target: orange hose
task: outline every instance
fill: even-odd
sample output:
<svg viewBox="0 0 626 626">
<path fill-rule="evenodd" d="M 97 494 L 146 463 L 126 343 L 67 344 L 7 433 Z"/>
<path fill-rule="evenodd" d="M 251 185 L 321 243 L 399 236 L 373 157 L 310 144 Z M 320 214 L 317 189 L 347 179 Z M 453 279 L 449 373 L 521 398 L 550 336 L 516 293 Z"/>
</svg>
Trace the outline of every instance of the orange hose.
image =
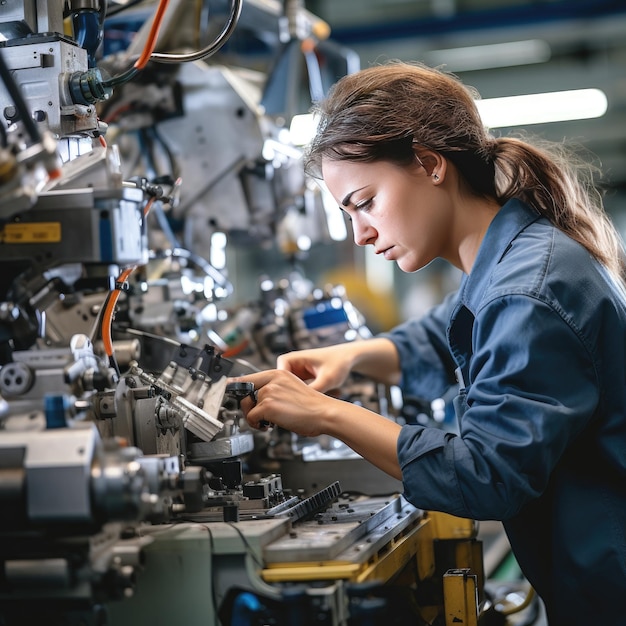
<svg viewBox="0 0 626 626">
<path fill-rule="evenodd" d="M 134 67 L 139 70 L 145 68 L 156 45 L 159 32 L 168 4 L 169 0 L 160 0 L 150 31 L 145 47 L 140 56 L 134 64 Z"/>
<path fill-rule="evenodd" d="M 244 351 L 249 345 L 249 340 L 245 340 L 238 345 L 227 348 L 221 355 L 222 357 L 227 358 L 232 358 L 238 355 Z"/>
<path fill-rule="evenodd" d="M 106 355 L 109 357 L 113 357 L 112 325 L 115 309 L 121 293 L 121 289 L 115 287 L 112 291 L 106 305 L 101 321 L 101 335 Z M 122 271 L 117 279 L 116 284 L 121 284 L 125 283 L 136 267 L 131 267 Z M 143 213 L 144 217 L 147 216 L 156 199 L 153 195 L 147 200 Z"/>
<path fill-rule="evenodd" d="M 151 208 L 154 203 L 156 198 L 153 196 L 148 199 L 148 200 L 145 205 L 143 213 L 144 217 L 146 217 L 150 211 Z"/>
<path fill-rule="evenodd" d="M 113 357 L 112 329 L 112 323 L 114 315 L 114 311 L 121 292 L 120 288 L 115 288 L 111 293 L 103 314 L 101 324 L 101 334 L 105 352 L 108 357 Z M 121 284 L 126 281 L 135 268 L 133 267 L 122 271 L 116 282 Z"/>
</svg>

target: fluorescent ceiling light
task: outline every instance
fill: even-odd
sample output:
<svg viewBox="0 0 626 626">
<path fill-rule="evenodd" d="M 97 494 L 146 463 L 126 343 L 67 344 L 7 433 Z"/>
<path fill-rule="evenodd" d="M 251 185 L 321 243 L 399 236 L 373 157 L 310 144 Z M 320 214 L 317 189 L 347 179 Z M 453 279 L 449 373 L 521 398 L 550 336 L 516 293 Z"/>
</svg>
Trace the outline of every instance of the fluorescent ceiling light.
<svg viewBox="0 0 626 626">
<path fill-rule="evenodd" d="M 537 39 L 518 41 L 429 51 L 423 55 L 428 64 L 438 66 L 443 64 L 446 71 L 468 71 L 547 62 L 551 56 L 551 49 L 547 42 Z"/>
<path fill-rule="evenodd" d="M 606 113 L 608 105 L 607 97 L 604 92 L 599 89 L 580 89 L 556 92 L 532 94 L 477 100 L 476 104 L 484 124 L 490 128 L 520 126 L 600 117 Z"/>
<path fill-rule="evenodd" d="M 609 104 L 606 95 L 602 90 L 595 88 L 583 89 L 482 99 L 477 100 L 476 104 L 484 124 L 490 128 L 521 126 L 602 117 L 606 112 Z M 319 120 L 314 116 L 307 114 L 293 117 L 290 131 L 293 143 L 303 147 L 311 141 L 315 133 Z"/>
</svg>

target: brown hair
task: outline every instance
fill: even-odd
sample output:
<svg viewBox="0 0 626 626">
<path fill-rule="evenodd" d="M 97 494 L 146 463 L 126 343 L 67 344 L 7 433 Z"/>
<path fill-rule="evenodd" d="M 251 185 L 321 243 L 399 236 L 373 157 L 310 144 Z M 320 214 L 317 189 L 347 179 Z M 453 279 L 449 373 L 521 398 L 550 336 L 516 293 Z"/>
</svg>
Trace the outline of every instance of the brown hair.
<svg viewBox="0 0 626 626">
<path fill-rule="evenodd" d="M 402 165 L 415 162 L 414 143 L 439 152 L 456 166 L 464 182 L 474 194 L 496 198 L 501 205 L 514 197 L 526 202 L 581 245 L 617 277 L 622 275 L 622 249 L 619 235 L 603 209 L 600 195 L 593 185 L 593 166 L 576 156 L 571 148 L 551 142 L 538 142 L 512 137 L 495 137 L 484 127 L 474 101 L 479 97 L 476 91 L 464 85 L 454 76 L 418 63 L 394 61 L 364 69 L 341 79 L 332 87 L 327 98 L 312 109 L 319 117 L 318 130 L 306 153 L 306 171 L 320 178 L 322 159 L 371 162 L 385 160 Z"/>
</svg>

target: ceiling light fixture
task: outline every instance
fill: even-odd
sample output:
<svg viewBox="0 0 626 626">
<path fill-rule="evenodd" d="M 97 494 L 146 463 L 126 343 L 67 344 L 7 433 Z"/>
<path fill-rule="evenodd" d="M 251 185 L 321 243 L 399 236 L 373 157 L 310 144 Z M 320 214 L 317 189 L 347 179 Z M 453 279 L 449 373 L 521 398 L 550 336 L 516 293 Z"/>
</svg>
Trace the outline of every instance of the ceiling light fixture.
<svg viewBox="0 0 626 626">
<path fill-rule="evenodd" d="M 603 117 L 608 107 L 608 101 L 605 93 L 599 89 L 592 88 L 574 90 L 503 97 L 478 100 L 476 104 L 482 119 L 487 127 L 494 128 L 520 126 Z"/>
<path fill-rule="evenodd" d="M 484 124 L 490 128 L 501 128 L 597 118 L 603 116 L 608 108 L 607 96 L 602 90 L 595 88 L 581 89 L 481 99 L 477 100 L 476 104 Z M 314 135 L 319 121 L 316 116 L 306 114 L 293 117 L 290 130 L 293 144 L 297 146 L 303 146 L 309 143 Z"/>
<path fill-rule="evenodd" d="M 551 49 L 548 43 L 542 40 L 534 39 L 448 49 L 434 50 L 424 53 L 424 59 L 427 64 L 434 66 L 443 65 L 445 70 L 455 72 L 479 70 L 547 62 L 551 56 Z"/>
</svg>

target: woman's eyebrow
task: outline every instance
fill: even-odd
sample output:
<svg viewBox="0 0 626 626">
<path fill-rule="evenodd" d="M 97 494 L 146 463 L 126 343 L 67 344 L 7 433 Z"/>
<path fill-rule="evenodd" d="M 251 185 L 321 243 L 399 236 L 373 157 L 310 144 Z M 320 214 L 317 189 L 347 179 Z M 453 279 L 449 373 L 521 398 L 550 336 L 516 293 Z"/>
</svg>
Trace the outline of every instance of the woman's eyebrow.
<svg viewBox="0 0 626 626">
<path fill-rule="evenodd" d="M 351 202 L 351 198 L 353 194 L 365 188 L 366 187 L 362 187 L 357 189 L 356 189 L 347 194 L 341 202 L 342 207 L 343 206 L 348 206 Z"/>
</svg>

